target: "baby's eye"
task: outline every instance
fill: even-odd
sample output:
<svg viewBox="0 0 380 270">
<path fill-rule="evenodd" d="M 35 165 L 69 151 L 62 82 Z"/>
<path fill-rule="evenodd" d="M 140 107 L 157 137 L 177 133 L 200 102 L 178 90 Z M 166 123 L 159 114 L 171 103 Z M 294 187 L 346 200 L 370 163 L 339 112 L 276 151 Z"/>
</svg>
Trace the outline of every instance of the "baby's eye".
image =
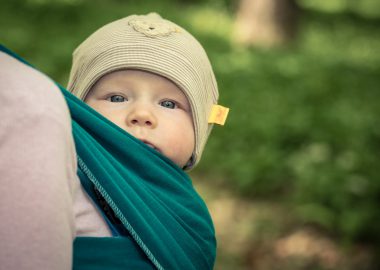
<svg viewBox="0 0 380 270">
<path fill-rule="evenodd" d="M 178 106 L 177 105 L 174 101 L 166 100 L 161 102 L 160 101 L 160 105 L 166 108 L 173 109 L 174 109 Z"/>
<path fill-rule="evenodd" d="M 126 101 L 126 98 L 122 97 L 124 96 L 118 95 L 114 95 L 107 98 L 107 100 L 109 100 L 111 102 L 122 102 Z"/>
</svg>

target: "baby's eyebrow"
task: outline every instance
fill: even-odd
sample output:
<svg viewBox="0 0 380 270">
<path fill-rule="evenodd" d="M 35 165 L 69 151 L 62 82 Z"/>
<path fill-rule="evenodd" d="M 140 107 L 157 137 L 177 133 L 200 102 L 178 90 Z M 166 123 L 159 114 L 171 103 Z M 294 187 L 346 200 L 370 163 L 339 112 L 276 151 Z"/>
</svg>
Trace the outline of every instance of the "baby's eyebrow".
<svg viewBox="0 0 380 270">
<path fill-rule="evenodd" d="M 187 99 L 181 96 L 177 95 L 166 95 L 165 99 L 166 97 L 167 99 L 175 101 L 180 103 L 184 103 L 184 104 L 188 102 Z"/>
<path fill-rule="evenodd" d="M 110 93 L 116 93 L 114 94 L 121 93 L 119 94 L 123 93 L 127 93 L 125 92 L 129 90 L 127 88 L 119 87 L 112 87 L 106 86 L 108 87 L 101 88 L 102 93 L 103 92 Z"/>
</svg>

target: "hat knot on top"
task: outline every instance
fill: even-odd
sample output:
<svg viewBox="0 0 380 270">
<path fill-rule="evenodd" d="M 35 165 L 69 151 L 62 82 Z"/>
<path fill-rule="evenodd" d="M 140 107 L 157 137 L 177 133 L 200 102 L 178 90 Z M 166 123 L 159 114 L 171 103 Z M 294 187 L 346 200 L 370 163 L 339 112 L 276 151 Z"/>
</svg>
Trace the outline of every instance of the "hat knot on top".
<svg viewBox="0 0 380 270">
<path fill-rule="evenodd" d="M 139 32 L 149 37 L 161 37 L 168 36 L 174 33 L 178 32 L 175 26 L 170 24 L 166 22 L 161 19 L 159 21 L 153 17 L 144 16 L 144 17 L 140 16 L 142 17 L 138 18 L 132 20 L 128 22 L 129 25 L 133 27 L 135 31 Z"/>
</svg>

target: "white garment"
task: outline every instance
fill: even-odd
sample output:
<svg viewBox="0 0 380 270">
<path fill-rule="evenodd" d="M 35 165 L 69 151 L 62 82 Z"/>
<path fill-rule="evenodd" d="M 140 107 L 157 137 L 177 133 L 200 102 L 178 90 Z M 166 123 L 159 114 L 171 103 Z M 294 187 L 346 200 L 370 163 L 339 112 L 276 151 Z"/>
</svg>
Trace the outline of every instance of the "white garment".
<svg viewBox="0 0 380 270">
<path fill-rule="evenodd" d="M 76 174 L 76 155 L 71 130 L 71 121 L 68 109 L 63 96 L 57 86 L 46 76 L 0 51 L 0 240 L 0 269 L 15 270 L 39 270 L 43 269 L 62 270 L 72 269 L 72 263 L 73 239 L 77 236 L 111 236 L 111 232 L 99 212 L 83 189 Z"/>
</svg>

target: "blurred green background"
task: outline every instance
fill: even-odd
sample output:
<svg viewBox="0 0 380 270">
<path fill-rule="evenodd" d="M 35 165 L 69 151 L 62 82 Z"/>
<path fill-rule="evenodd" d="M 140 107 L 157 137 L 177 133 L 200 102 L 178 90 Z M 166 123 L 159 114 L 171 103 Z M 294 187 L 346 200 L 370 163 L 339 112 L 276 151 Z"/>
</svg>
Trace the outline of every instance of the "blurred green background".
<svg viewBox="0 0 380 270">
<path fill-rule="evenodd" d="M 214 128 L 200 164 L 191 174 L 197 186 L 207 202 L 215 221 L 219 243 L 216 269 L 378 269 L 380 236 L 380 178 L 379 174 L 380 156 L 380 1 L 374 0 L 297 0 L 298 10 L 297 35 L 284 46 L 261 47 L 241 45 L 234 41 L 234 28 L 240 1 L 228 0 L 168 0 L 158 1 L 108 0 L 2 0 L 0 15 L 0 41 L 59 83 L 66 85 L 70 69 L 72 52 L 80 42 L 102 25 L 130 14 L 155 11 L 189 30 L 204 46 L 214 67 L 220 90 L 220 103 L 231 108 L 230 116 L 225 126 Z"/>
</svg>

